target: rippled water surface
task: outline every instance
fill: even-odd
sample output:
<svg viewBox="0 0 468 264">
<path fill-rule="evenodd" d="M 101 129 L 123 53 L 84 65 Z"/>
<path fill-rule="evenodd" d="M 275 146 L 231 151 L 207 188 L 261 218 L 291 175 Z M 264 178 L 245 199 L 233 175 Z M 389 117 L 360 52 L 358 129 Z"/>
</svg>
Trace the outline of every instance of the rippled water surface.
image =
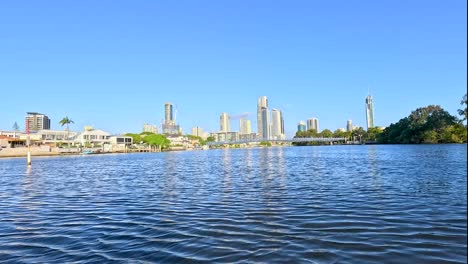
<svg viewBox="0 0 468 264">
<path fill-rule="evenodd" d="M 339 146 L 217 150 L 182 152 L 35 158 L 31 169 L 27 171 L 25 159 L 0 159 L 0 263 L 61 263 L 70 262 L 89 263 L 102 262 L 210 263 L 465 263 L 467 255 L 467 145 L 423 145 L 419 146 Z"/>
</svg>

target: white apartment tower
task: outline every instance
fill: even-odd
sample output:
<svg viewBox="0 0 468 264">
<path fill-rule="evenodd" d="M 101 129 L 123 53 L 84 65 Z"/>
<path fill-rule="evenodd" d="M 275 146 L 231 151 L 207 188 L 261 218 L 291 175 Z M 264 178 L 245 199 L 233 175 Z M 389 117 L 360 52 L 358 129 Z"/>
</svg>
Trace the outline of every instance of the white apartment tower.
<svg viewBox="0 0 468 264">
<path fill-rule="evenodd" d="M 230 132 L 230 126 L 229 117 L 228 113 L 225 112 L 220 115 L 220 132 Z"/>
<path fill-rule="evenodd" d="M 195 136 L 202 137 L 204 136 L 202 128 L 201 128 L 197 126 L 195 127 L 193 127 L 192 130 L 192 135 Z"/>
<path fill-rule="evenodd" d="M 239 130 L 240 134 L 245 135 L 247 134 L 251 134 L 251 121 L 247 119 L 243 118 L 241 118 L 239 122 Z"/>
<path fill-rule="evenodd" d="M 269 139 L 270 137 L 270 118 L 268 108 L 268 100 L 266 96 L 262 96 L 258 99 L 257 110 L 257 128 L 259 137 L 265 139 Z"/>
<path fill-rule="evenodd" d="M 307 130 L 314 129 L 317 131 L 315 132 L 319 132 L 319 122 L 318 118 L 311 118 L 307 120 Z"/>
<path fill-rule="evenodd" d="M 284 139 L 284 123 L 283 116 L 281 111 L 276 109 L 272 109 L 271 114 L 271 138 L 274 139 Z"/>
</svg>

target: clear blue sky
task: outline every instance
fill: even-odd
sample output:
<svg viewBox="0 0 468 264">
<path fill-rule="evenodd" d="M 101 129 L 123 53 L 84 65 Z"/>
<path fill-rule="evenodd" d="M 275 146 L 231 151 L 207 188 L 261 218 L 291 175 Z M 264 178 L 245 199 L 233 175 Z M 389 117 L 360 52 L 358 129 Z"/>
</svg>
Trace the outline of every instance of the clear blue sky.
<svg viewBox="0 0 468 264">
<path fill-rule="evenodd" d="M 144 122 L 160 124 L 164 116 L 164 102 L 171 101 L 179 108 L 177 118 L 186 133 L 196 124 L 209 131 L 219 130 L 219 116 L 221 112 L 236 114 L 251 112 L 252 126 L 256 128 L 256 103 L 259 96 L 268 95 L 270 107 L 283 109 L 287 134 L 295 132 L 298 121 L 313 117 L 319 117 L 321 129 L 346 127 L 346 119 L 352 119 L 354 124 L 365 126 L 365 97 L 369 89 L 374 98 L 376 125 L 385 126 L 396 122 L 418 107 L 437 103 L 454 115 L 467 88 L 467 8 L 464 0 L 436 1 L 361 0 L 323 1 L 106 1 L 7 1 L 0 1 L 0 129 L 10 130 L 15 120 L 24 129 L 24 115 L 29 110 L 47 114 L 52 120 L 52 129 L 62 129 L 57 122 L 66 114 L 76 122 L 71 129 L 80 130 L 87 124 L 115 133 L 140 131 Z M 238 129 L 238 121 L 233 121 L 231 127 Z"/>
</svg>

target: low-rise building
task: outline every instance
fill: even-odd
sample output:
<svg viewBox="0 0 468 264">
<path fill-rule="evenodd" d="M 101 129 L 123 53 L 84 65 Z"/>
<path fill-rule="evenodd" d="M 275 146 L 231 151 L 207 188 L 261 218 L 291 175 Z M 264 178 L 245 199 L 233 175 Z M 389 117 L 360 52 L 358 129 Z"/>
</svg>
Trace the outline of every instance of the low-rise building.
<svg viewBox="0 0 468 264">
<path fill-rule="evenodd" d="M 212 133 L 211 136 L 214 137 L 215 141 L 218 142 L 231 142 L 238 141 L 239 139 L 239 133 L 237 132 L 218 132 L 216 133 Z"/>
<path fill-rule="evenodd" d="M 40 140 L 42 144 L 54 145 L 55 144 L 60 143 L 64 143 L 73 142 L 78 133 L 76 132 L 64 130 L 40 130 L 29 135 L 35 138 L 33 139 Z"/>
<path fill-rule="evenodd" d="M 0 149 L 3 148 L 10 148 L 21 147 L 25 146 L 26 142 L 27 141 L 22 139 L 10 137 L 2 135 L 0 135 Z"/>
<path fill-rule="evenodd" d="M 253 140 L 257 139 L 258 136 L 257 133 L 251 133 L 247 134 L 240 134 L 239 133 L 238 138 L 240 141 L 245 140 Z"/>
<path fill-rule="evenodd" d="M 114 136 L 111 136 L 109 139 L 109 143 L 113 145 L 132 145 L 133 143 L 133 138 L 129 136 L 125 136 L 118 135 Z"/>
<path fill-rule="evenodd" d="M 0 130 L 0 136 L 4 136 L 12 138 L 20 138 L 21 135 L 25 135 L 26 133 L 19 131 L 12 131 Z"/>
<path fill-rule="evenodd" d="M 77 135 L 74 141 L 74 143 L 82 145 L 100 145 L 108 143 L 110 143 L 110 140 L 111 134 L 102 130 L 92 128 L 92 127 L 87 126 L 84 131 Z"/>
</svg>

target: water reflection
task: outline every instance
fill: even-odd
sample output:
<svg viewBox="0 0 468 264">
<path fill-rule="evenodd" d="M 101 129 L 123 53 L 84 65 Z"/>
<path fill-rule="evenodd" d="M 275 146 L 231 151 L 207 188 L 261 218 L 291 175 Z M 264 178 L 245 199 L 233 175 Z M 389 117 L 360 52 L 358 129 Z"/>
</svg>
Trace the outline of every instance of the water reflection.
<svg viewBox="0 0 468 264">
<path fill-rule="evenodd" d="M 379 162 L 378 151 L 377 153 L 378 146 L 372 145 L 367 147 L 368 153 L 368 158 L 367 156 L 369 174 L 372 186 L 375 191 L 379 191 L 381 189 L 381 185 L 380 172 L 381 168 L 379 166 Z"/>
</svg>

